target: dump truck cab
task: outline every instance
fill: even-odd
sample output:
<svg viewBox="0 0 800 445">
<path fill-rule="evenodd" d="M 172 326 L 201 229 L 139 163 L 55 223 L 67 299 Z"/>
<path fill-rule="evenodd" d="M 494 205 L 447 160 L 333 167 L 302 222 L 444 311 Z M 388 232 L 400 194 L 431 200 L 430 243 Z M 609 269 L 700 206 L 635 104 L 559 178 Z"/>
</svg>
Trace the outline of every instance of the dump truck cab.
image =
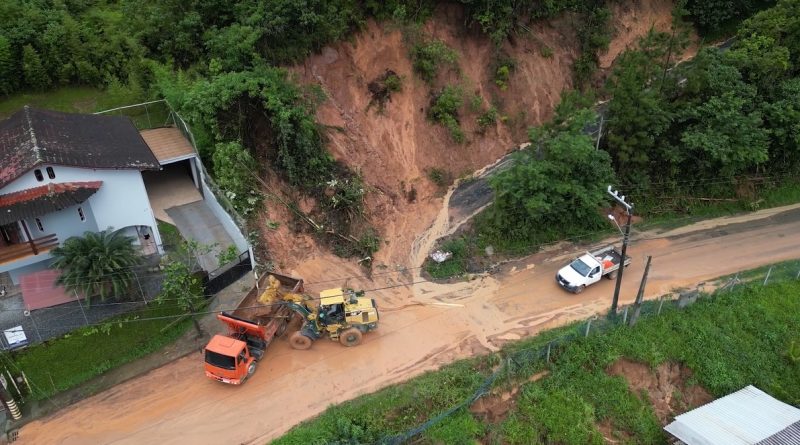
<svg viewBox="0 0 800 445">
<path fill-rule="evenodd" d="M 266 339 L 271 337 L 267 326 L 258 325 L 224 312 L 216 317 L 228 326 L 229 335 L 215 335 L 205 347 L 205 370 L 206 376 L 221 382 L 237 385 L 242 383 L 256 371 L 256 362 L 261 359 L 268 344 Z"/>
</svg>

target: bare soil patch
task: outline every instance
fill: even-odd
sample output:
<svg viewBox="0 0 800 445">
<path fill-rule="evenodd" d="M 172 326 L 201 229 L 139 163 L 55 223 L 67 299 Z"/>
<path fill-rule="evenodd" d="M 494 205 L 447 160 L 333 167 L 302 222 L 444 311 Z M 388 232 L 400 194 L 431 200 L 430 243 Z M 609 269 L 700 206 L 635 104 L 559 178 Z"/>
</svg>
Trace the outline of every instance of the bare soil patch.
<svg viewBox="0 0 800 445">
<path fill-rule="evenodd" d="M 663 363 L 654 370 L 644 364 L 628 360 L 623 358 L 615 362 L 607 371 L 611 375 L 621 376 L 626 379 L 631 390 L 638 395 L 647 394 L 648 398 L 654 409 L 655 413 L 662 425 L 666 425 L 676 415 L 681 414 L 713 400 L 712 395 L 699 385 L 690 385 L 686 383 L 692 377 L 692 371 L 684 365 L 672 362 Z"/>
<path fill-rule="evenodd" d="M 478 399 L 470 406 L 469 411 L 473 414 L 479 417 L 485 422 L 492 424 L 498 424 L 505 420 L 509 413 L 516 405 L 516 400 L 523 383 L 537 381 L 549 374 L 547 370 L 532 375 L 529 379 L 515 384 L 509 389 L 499 392 L 495 391 Z"/>
</svg>

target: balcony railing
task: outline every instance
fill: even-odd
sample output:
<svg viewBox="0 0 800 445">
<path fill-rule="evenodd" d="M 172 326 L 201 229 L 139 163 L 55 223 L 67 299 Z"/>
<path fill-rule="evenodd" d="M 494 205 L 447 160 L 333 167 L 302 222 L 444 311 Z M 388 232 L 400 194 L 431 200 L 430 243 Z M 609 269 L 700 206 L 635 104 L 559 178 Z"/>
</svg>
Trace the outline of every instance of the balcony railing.
<svg viewBox="0 0 800 445">
<path fill-rule="evenodd" d="M 30 241 L 0 248 L 0 264 L 8 263 L 31 256 L 44 253 L 55 247 L 59 244 L 56 234 L 50 234 Z"/>
</svg>

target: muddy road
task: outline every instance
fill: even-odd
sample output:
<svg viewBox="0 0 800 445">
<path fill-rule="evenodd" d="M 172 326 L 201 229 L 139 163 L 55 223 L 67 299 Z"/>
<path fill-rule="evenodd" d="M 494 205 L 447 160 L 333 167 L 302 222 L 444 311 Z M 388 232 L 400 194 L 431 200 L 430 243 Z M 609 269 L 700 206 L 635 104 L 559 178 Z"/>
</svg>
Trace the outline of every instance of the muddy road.
<svg viewBox="0 0 800 445">
<path fill-rule="evenodd" d="M 373 291 L 383 311 L 380 330 L 365 336 L 365 343 L 356 348 L 346 348 L 322 338 L 308 351 L 292 351 L 284 339 L 273 344 L 255 376 L 243 388 L 223 385 L 203 377 L 201 354 L 192 354 L 22 428 L 19 444 L 141 444 L 156 440 L 164 444 L 262 444 L 334 404 L 406 379 L 456 359 L 497 349 L 503 343 L 533 334 L 539 330 L 604 311 L 610 303 L 614 282 L 603 280 L 580 295 L 567 294 L 554 283 L 554 274 L 574 252 L 557 257 L 535 256 L 508 265 L 502 273 L 465 282 L 442 285 L 427 282 Z M 635 259 L 625 275 L 621 303 L 628 303 L 634 298 L 646 255 L 654 256 L 646 294 L 650 297 L 736 271 L 800 256 L 800 205 L 735 217 L 706 221 L 663 233 L 639 233 L 628 250 Z M 351 276 L 348 285 L 380 288 L 418 281 L 418 273 L 378 272 L 371 281 L 359 277 L 359 269 L 339 263 L 332 267 L 328 258 L 313 259 L 297 271 L 310 282 L 310 291 L 338 285 L 341 277 Z"/>
</svg>

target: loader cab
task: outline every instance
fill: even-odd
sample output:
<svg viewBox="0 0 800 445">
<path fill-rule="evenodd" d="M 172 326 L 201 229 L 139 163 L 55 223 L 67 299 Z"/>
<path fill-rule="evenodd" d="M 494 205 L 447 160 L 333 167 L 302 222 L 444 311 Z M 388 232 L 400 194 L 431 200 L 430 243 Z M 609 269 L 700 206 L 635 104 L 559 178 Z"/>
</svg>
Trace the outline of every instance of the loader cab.
<svg viewBox="0 0 800 445">
<path fill-rule="evenodd" d="M 318 319 L 321 325 L 326 325 L 339 324 L 343 322 L 345 318 L 345 306 L 346 296 L 344 290 L 339 288 L 325 290 L 320 293 L 320 302 L 318 310 Z"/>
</svg>

